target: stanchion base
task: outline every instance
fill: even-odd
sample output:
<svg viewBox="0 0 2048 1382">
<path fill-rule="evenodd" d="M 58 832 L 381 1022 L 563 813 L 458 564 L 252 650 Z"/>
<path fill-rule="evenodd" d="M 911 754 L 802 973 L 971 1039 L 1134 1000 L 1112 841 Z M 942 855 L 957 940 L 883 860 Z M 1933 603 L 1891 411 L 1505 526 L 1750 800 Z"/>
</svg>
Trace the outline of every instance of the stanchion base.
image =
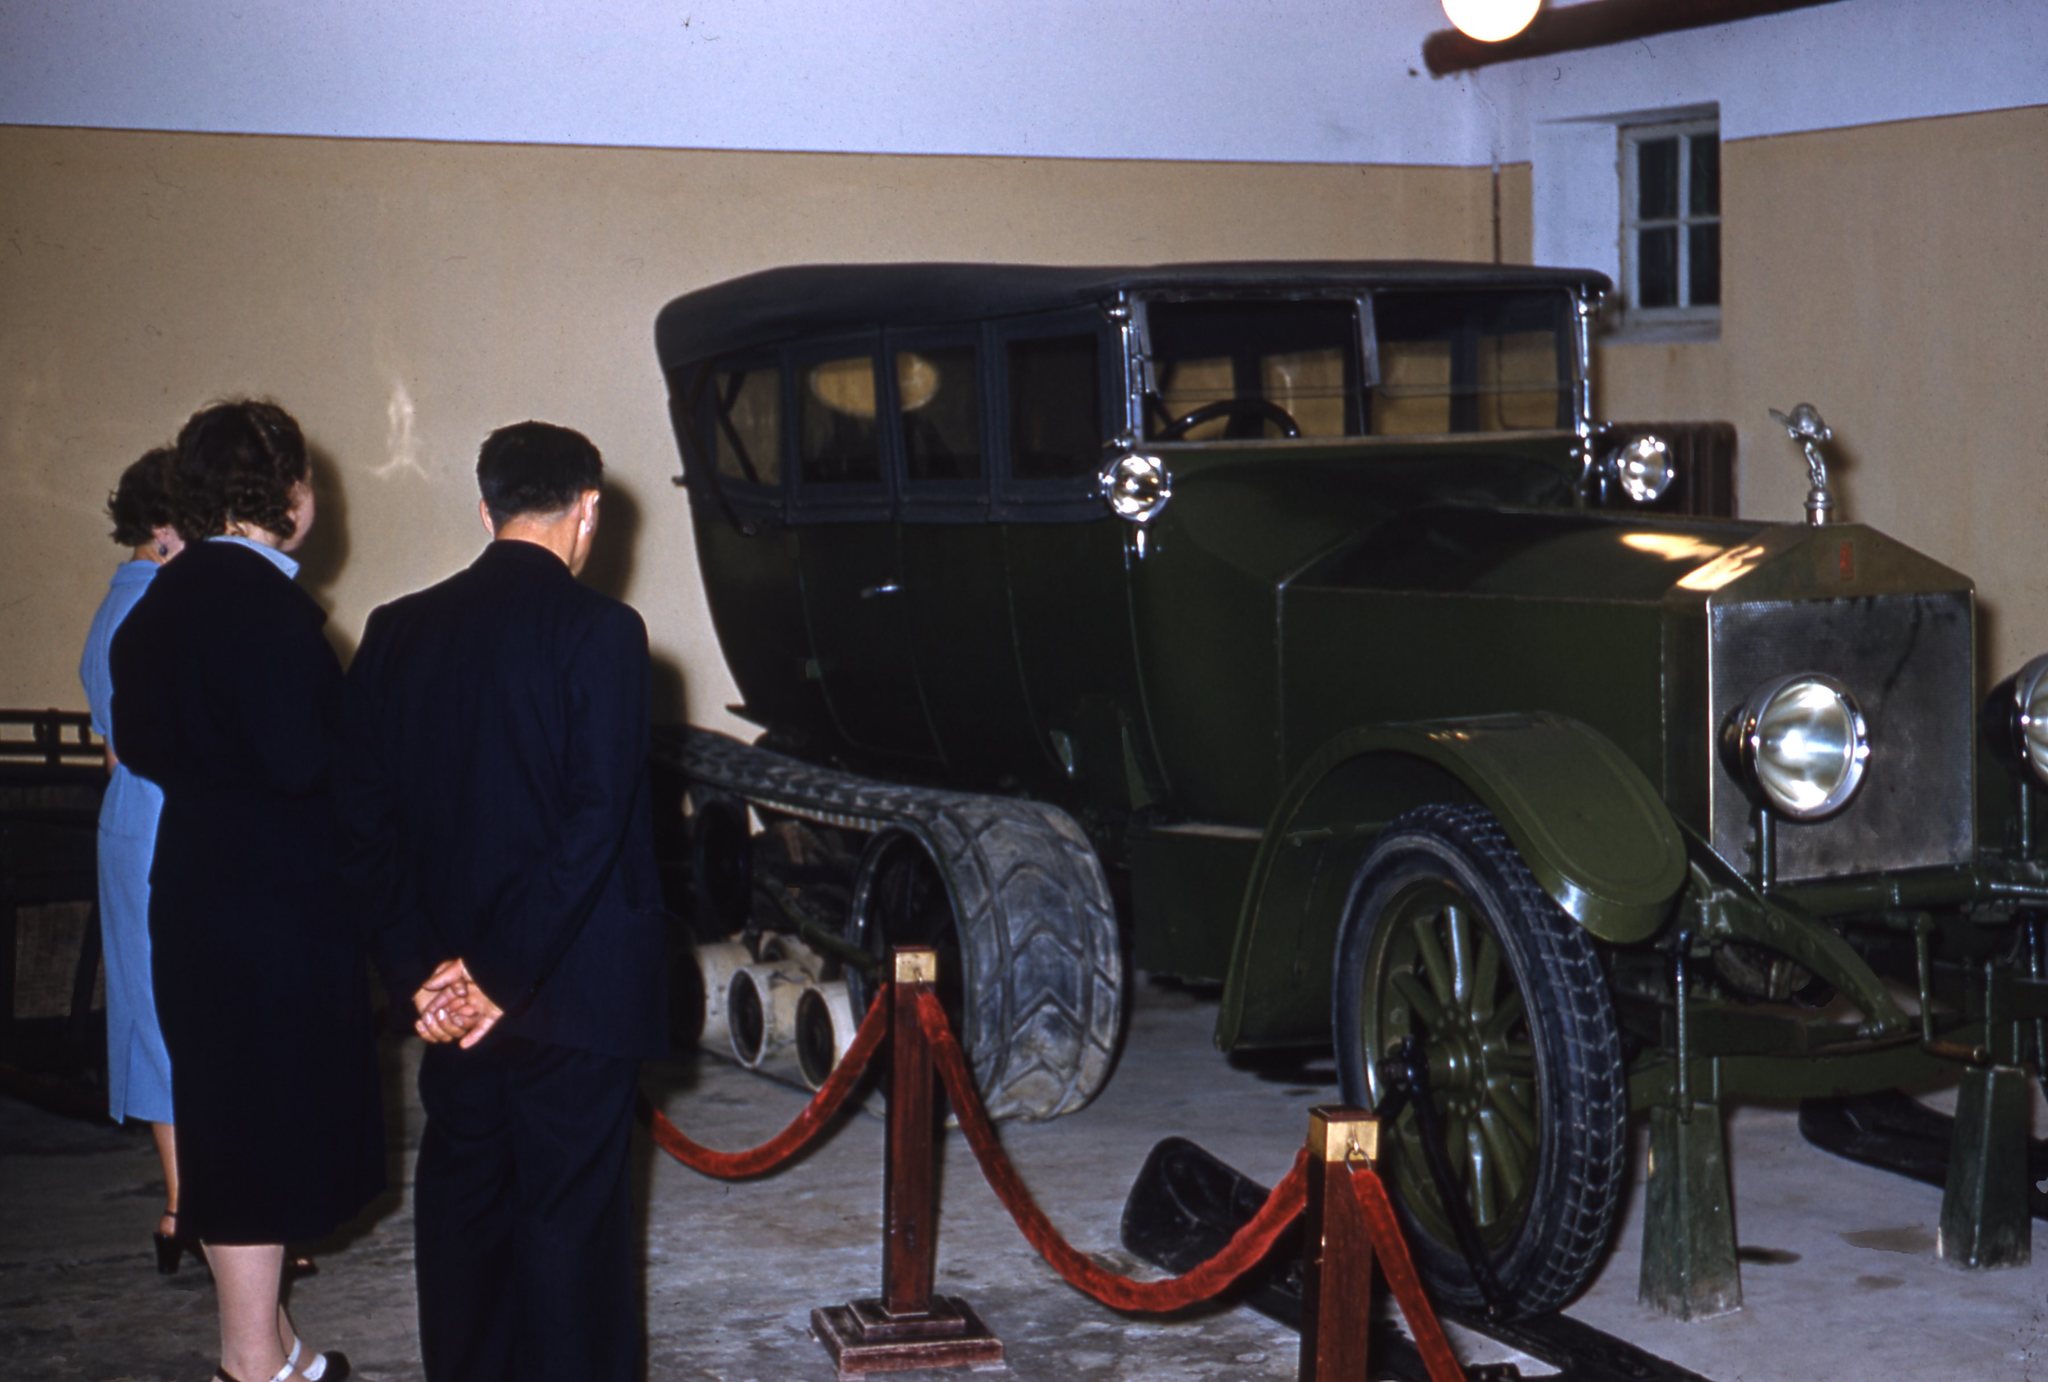
<svg viewBox="0 0 2048 1382">
<path fill-rule="evenodd" d="M 890 1315 L 876 1298 L 859 1299 L 842 1306 L 816 1308 L 812 1313 L 812 1331 L 832 1357 L 842 1378 L 872 1373 L 944 1368 L 990 1369 L 1005 1366 L 1003 1345 L 962 1298 L 934 1295 L 929 1313 Z"/>
</svg>

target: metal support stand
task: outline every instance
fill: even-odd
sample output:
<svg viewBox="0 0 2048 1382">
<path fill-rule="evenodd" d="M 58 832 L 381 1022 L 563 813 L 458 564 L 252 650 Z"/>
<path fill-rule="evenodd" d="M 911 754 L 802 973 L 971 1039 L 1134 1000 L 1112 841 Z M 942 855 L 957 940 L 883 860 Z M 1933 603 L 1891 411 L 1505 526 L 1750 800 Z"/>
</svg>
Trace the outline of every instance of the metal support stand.
<svg viewBox="0 0 2048 1382">
<path fill-rule="evenodd" d="M 1377 1157 L 1378 1125 L 1365 1111 L 1333 1107 L 1310 1109 L 1308 1143 L 1310 1158 L 1302 1239 L 1304 1282 L 1299 1378 L 1304 1382 L 1347 1382 L 1367 1376 L 1374 1249 L 1360 1215 L 1346 1210 L 1344 1184 L 1354 1164 L 1369 1163 Z"/>
<path fill-rule="evenodd" d="M 1650 1143 L 1639 1295 L 1641 1303 L 1680 1320 L 1706 1318 L 1739 1310 L 1742 1304 L 1726 1146 L 1721 1110 L 1713 1103 L 1697 1103 L 1689 1111 L 1662 1104 L 1650 1110 Z"/>
<path fill-rule="evenodd" d="M 936 1155 L 932 1056 L 917 1016 L 917 995 L 932 990 L 937 980 L 937 953 L 928 947 L 901 947 L 894 950 L 884 1208 L 883 1295 L 812 1311 L 812 1330 L 833 1358 L 841 1378 L 914 1369 L 1001 1367 L 1004 1347 L 962 1298 L 934 1295 L 936 1244 Z"/>
<path fill-rule="evenodd" d="M 2019 1028 L 2012 1018 L 2011 971 L 1988 962 L 1982 973 L 1985 1044 L 1990 1063 L 1965 1069 L 1960 1083 L 1938 1238 L 1938 1253 L 1944 1260 L 1972 1269 L 2027 1265 L 2032 1255 L 2028 1160 L 2032 1100 L 2025 1070 L 2017 1064 Z"/>
<path fill-rule="evenodd" d="M 1691 930 L 1679 931 L 1672 953 L 1674 1059 L 1677 1063 L 1673 1102 L 1652 1107 L 1645 1225 L 1639 1281 L 1639 1302 L 1684 1321 L 1740 1310 L 1742 1302 L 1723 1119 L 1718 1104 L 1695 1100 L 1691 1078 L 1692 1049 L 1689 1016 Z M 1761 854 L 1767 860 L 1773 847 L 1764 831 Z"/>
</svg>

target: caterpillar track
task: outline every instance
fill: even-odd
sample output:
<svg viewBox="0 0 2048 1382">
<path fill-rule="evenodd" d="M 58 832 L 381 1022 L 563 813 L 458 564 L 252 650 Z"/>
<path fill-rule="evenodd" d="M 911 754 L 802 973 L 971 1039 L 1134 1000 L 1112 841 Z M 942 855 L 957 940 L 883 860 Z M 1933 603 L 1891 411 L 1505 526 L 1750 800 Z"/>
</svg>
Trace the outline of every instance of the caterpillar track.
<svg viewBox="0 0 2048 1382">
<path fill-rule="evenodd" d="M 1067 813 L 1041 802 L 889 784 L 810 764 L 712 731 L 685 728 L 657 733 L 653 752 L 703 796 L 741 799 L 762 814 L 787 816 L 866 836 L 845 927 L 846 938 L 876 948 L 886 939 L 869 933 L 866 906 L 880 862 L 888 851 L 915 842 L 942 877 L 961 958 L 960 1033 L 990 1113 L 997 1118 L 1045 1120 L 1083 1107 L 1108 1080 L 1122 1031 L 1124 981 L 1114 908 L 1100 863 L 1086 836 Z"/>
</svg>

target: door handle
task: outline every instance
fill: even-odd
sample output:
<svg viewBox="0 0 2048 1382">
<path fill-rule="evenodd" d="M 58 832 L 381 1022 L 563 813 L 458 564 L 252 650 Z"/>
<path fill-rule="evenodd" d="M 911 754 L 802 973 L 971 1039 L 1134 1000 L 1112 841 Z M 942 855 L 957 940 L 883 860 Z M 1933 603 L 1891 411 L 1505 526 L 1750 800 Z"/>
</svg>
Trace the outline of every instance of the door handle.
<svg viewBox="0 0 2048 1382">
<path fill-rule="evenodd" d="M 863 600 L 870 599 L 880 596 L 900 593 L 900 585 L 891 579 L 863 588 L 859 593 Z"/>
</svg>

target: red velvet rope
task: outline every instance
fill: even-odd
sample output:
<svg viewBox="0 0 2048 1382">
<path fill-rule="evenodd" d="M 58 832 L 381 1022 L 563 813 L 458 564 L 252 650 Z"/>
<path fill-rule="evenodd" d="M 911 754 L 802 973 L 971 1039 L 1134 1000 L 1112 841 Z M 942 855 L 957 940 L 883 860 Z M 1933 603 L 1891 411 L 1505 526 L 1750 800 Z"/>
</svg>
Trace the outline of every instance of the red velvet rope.
<svg viewBox="0 0 2048 1382">
<path fill-rule="evenodd" d="M 884 984 L 871 1003 L 846 1053 L 804 1109 L 782 1131 L 754 1148 L 724 1153 L 701 1145 L 684 1134 L 661 1112 L 643 1104 L 655 1144 L 682 1164 L 705 1175 L 726 1180 L 746 1179 L 777 1170 L 807 1150 L 831 1123 L 872 1060 L 886 1034 L 889 1022 L 891 986 Z"/>
<path fill-rule="evenodd" d="M 1352 1203 L 1363 1218 L 1383 1274 L 1404 1315 L 1431 1382 L 1463 1382 L 1466 1376 L 1427 1298 L 1384 1184 L 1370 1165 L 1356 1165 L 1345 1182 Z"/>
<path fill-rule="evenodd" d="M 1106 1270 L 1071 1246 L 1045 1216 L 1000 1148 L 971 1077 L 965 1057 L 935 995 L 927 988 L 917 991 L 917 1015 L 961 1127 L 986 1178 L 1031 1245 L 1071 1285 L 1114 1309 L 1146 1313 L 1167 1313 L 1215 1297 L 1265 1256 L 1278 1236 L 1301 1212 L 1305 1202 L 1307 1153 L 1305 1149 L 1256 1215 L 1212 1258 L 1181 1276 L 1143 1282 Z"/>
</svg>

